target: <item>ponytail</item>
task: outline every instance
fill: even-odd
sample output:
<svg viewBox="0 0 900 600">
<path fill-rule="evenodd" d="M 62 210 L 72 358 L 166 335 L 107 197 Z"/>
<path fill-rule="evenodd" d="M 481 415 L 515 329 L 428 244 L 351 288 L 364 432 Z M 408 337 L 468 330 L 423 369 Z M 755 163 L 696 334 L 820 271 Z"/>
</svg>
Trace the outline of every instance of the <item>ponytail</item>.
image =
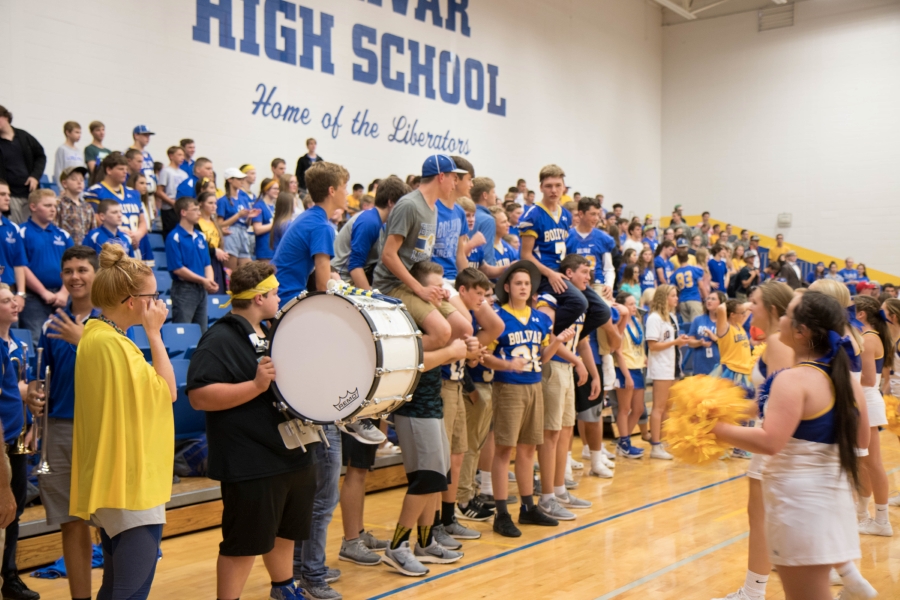
<svg viewBox="0 0 900 600">
<path fill-rule="evenodd" d="M 894 367 L 894 352 L 892 339 L 885 316 L 882 315 L 879 303 L 876 299 L 868 296 L 857 296 L 855 300 L 857 311 L 863 311 L 866 315 L 866 320 L 870 327 L 879 335 L 883 348 L 883 354 L 884 366 L 890 369 Z"/>
<path fill-rule="evenodd" d="M 841 467 L 847 472 L 856 488 L 860 487 L 858 458 L 856 454 L 858 429 L 859 425 L 859 413 L 856 403 L 850 372 L 850 360 L 843 348 L 839 348 L 831 364 L 831 371 L 830 376 L 834 387 L 835 399 L 835 427 Z"/>
</svg>

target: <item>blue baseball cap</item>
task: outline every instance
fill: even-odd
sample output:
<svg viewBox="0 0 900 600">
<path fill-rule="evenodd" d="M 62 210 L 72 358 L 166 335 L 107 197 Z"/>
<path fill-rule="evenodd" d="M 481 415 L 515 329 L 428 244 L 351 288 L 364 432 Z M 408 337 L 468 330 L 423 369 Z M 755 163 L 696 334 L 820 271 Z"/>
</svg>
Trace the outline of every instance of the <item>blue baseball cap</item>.
<svg viewBox="0 0 900 600">
<path fill-rule="evenodd" d="M 149 130 L 146 125 L 137 125 L 133 130 L 133 135 L 142 134 L 155 135 L 155 133 Z"/>
<path fill-rule="evenodd" d="M 684 238 L 679 238 L 677 241 L 677 247 L 688 247 L 689 245 L 688 241 Z"/>
<path fill-rule="evenodd" d="M 466 174 L 468 171 L 458 168 L 454 160 L 449 156 L 442 154 L 437 154 L 428 157 L 423 164 L 422 171 L 422 178 L 433 177 L 442 173 L 449 173 Z"/>
</svg>

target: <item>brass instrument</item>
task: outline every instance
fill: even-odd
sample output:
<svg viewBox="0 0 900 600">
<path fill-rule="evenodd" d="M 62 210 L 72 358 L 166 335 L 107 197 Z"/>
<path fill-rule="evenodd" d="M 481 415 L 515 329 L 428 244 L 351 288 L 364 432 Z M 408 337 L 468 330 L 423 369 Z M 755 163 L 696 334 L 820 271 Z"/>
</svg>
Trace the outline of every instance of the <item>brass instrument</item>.
<svg viewBox="0 0 900 600">
<path fill-rule="evenodd" d="M 34 450 L 26 444 L 26 437 L 28 429 L 27 420 L 27 405 L 24 398 L 22 402 L 23 424 L 20 434 L 17 438 L 14 446 L 10 451 L 11 454 L 20 455 L 34 454 Z M 17 372 L 17 379 L 21 380 L 25 378 L 27 369 L 27 345 L 23 343 L 23 355 L 26 357 L 24 361 L 16 357 L 11 357 L 10 361 L 15 365 Z M 39 356 L 42 349 L 38 348 Z"/>
<path fill-rule="evenodd" d="M 49 397 L 51 370 L 49 364 L 45 370 L 44 379 L 40 379 L 40 371 L 43 348 L 37 348 L 36 379 L 38 383 L 38 391 L 44 392 L 44 407 L 39 421 L 35 419 L 35 428 L 36 432 L 33 441 L 33 448 L 40 448 L 40 464 L 32 472 L 37 475 L 47 475 L 52 473 L 47 458 L 47 448 L 49 444 L 49 432 L 48 428 L 49 422 Z"/>
</svg>

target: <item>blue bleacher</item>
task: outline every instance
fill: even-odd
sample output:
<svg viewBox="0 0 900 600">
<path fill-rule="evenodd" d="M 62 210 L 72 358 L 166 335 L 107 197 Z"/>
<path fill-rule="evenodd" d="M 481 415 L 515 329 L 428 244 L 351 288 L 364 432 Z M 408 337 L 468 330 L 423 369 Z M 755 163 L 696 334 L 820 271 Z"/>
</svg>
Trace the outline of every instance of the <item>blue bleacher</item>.
<svg viewBox="0 0 900 600">
<path fill-rule="evenodd" d="M 152 357 L 148 338 L 142 325 L 137 325 L 132 327 L 127 331 L 127 335 L 136 345 L 142 352 L 148 362 L 152 362 Z"/>
<path fill-rule="evenodd" d="M 168 309 L 168 313 L 166 319 L 166 323 L 171 322 L 173 314 L 173 309 L 172 300 L 169 294 L 167 292 L 165 295 L 161 295 L 160 299 L 166 303 Z"/>
<path fill-rule="evenodd" d="M 40 188 L 45 189 L 49 189 L 58 195 L 60 191 L 59 185 L 55 182 L 49 177 L 46 174 L 41 177 L 39 184 Z"/>
<path fill-rule="evenodd" d="M 165 251 L 165 241 L 162 234 L 156 233 L 148 233 L 148 238 L 150 242 L 152 250 L 157 251 Z"/>
<path fill-rule="evenodd" d="M 177 391 L 177 399 L 173 406 L 176 440 L 196 438 L 205 433 L 205 412 L 192 409 L 186 393 L 187 376 L 189 361 L 184 359 L 172 359 L 172 364 L 175 375 Z"/>
<path fill-rule="evenodd" d="M 229 312 L 230 312 L 230 307 L 222 309 L 222 307 L 229 299 L 229 295 L 208 295 L 207 302 L 208 322 L 211 324 Z"/>
<path fill-rule="evenodd" d="M 168 271 L 162 270 L 164 271 L 156 271 L 155 274 L 157 282 L 157 290 L 162 294 L 167 295 L 170 293 L 172 285 L 172 277 Z"/>
<path fill-rule="evenodd" d="M 167 258 L 165 252 L 154 249 L 153 254 L 154 259 L 155 263 L 155 269 L 158 271 L 167 271 Z"/>
<path fill-rule="evenodd" d="M 166 323 L 162 328 L 162 339 L 166 346 L 170 357 L 176 357 L 189 360 L 198 343 L 201 336 L 201 330 L 199 325 L 191 323 Z"/>
</svg>

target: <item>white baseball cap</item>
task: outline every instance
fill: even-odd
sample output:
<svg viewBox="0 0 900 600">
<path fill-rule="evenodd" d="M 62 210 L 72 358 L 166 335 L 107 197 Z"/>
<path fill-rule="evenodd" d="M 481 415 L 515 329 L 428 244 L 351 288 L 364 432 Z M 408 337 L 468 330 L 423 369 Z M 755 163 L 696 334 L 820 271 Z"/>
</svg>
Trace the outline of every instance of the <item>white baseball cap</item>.
<svg viewBox="0 0 900 600">
<path fill-rule="evenodd" d="M 240 169 L 231 167 L 233 168 L 227 168 L 224 172 L 223 176 L 225 181 L 226 180 L 233 178 L 244 179 L 246 176 Z"/>
</svg>

